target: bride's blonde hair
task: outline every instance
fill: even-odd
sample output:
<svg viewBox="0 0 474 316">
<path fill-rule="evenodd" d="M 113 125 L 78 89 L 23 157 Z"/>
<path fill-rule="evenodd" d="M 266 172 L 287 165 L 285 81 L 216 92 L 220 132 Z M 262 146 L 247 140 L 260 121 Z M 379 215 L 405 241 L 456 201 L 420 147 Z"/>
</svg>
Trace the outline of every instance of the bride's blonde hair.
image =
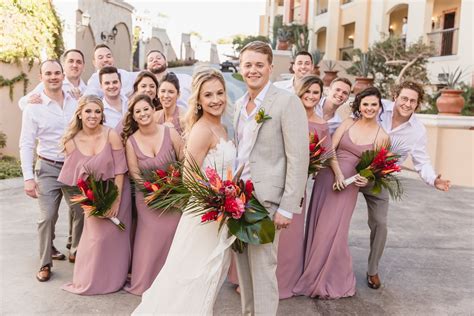
<svg viewBox="0 0 474 316">
<path fill-rule="evenodd" d="M 211 80 L 217 79 L 223 86 L 226 92 L 225 80 L 221 72 L 213 68 L 207 67 L 203 68 L 197 69 L 193 75 L 192 86 L 192 90 L 191 95 L 188 101 L 188 108 L 187 112 L 184 117 L 185 127 L 185 136 L 189 134 L 194 124 L 201 118 L 203 114 L 202 105 L 199 104 L 199 98 L 200 94 L 203 84 Z"/>
<path fill-rule="evenodd" d="M 83 129 L 82 119 L 80 118 L 80 114 L 85 106 L 90 103 L 97 104 L 100 108 L 102 113 L 101 118 L 100 124 L 103 124 L 105 120 L 104 110 L 104 106 L 102 100 L 98 96 L 94 95 L 87 95 L 80 98 L 78 102 L 78 105 L 74 114 L 73 118 L 66 131 L 61 141 L 61 149 L 64 150 L 67 142 L 75 137 L 79 131 Z"/>
</svg>

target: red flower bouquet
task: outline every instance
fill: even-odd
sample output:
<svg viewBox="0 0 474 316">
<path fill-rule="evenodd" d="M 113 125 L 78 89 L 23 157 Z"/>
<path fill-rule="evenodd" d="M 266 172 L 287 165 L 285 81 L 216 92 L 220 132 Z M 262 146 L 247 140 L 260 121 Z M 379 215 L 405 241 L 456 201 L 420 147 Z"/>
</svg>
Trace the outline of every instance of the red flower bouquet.
<svg viewBox="0 0 474 316">
<path fill-rule="evenodd" d="M 118 189 L 113 180 L 97 180 L 94 175 L 90 174 L 87 178 L 87 180 L 79 179 L 77 183 L 77 187 L 81 193 L 76 195 L 72 196 L 70 200 L 74 205 L 80 203 L 82 208 L 87 216 L 93 216 L 103 218 L 107 218 L 111 221 L 121 230 L 125 230 L 125 225 L 116 217 L 107 217 L 107 214 L 116 200 L 119 194 Z"/>
<path fill-rule="evenodd" d="M 368 150 L 362 153 L 360 163 L 355 167 L 358 174 L 368 179 L 369 181 L 374 182 L 372 190 L 373 194 L 380 194 L 382 187 L 386 188 L 394 199 L 399 199 L 403 192 L 399 179 L 392 173 L 396 172 L 400 172 L 401 170 L 397 163 L 400 156 L 389 151 L 388 146 L 384 146 L 379 149 L 373 150 Z M 344 184 L 348 185 L 354 182 L 356 175 L 344 180 Z"/>
<path fill-rule="evenodd" d="M 247 244 L 263 244 L 273 242 L 275 234 L 275 227 L 273 221 L 270 219 L 268 211 L 263 207 L 255 197 L 253 185 L 250 180 L 244 181 L 240 179 L 242 169 L 233 176 L 231 169 L 227 170 L 225 179 L 221 178 L 215 168 L 208 167 L 204 172 L 201 169 L 193 160 L 183 171 L 183 186 L 187 194 L 187 208 L 184 212 L 194 213 L 201 217 L 201 222 L 205 223 L 213 221 L 220 221 L 220 230 L 224 224 L 227 225 L 230 234 L 236 236 L 236 240 L 231 247 L 236 251 L 242 252 Z"/>
<path fill-rule="evenodd" d="M 144 202 L 152 209 L 164 211 L 168 210 L 172 205 L 176 206 L 181 198 L 177 190 L 181 181 L 181 171 L 179 165 L 176 163 L 170 163 L 162 169 L 145 170 L 141 170 L 141 180 L 137 181 L 138 187 L 144 196 Z"/>
<path fill-rule="evenodd" d="M 314 132 L 310 132 L 309 137 L 310 142 L 309 143 L 309 162 L 308 173 L 309 175 L 314 174 L 324 168 L 329 166 L 330 162 L 334 155 L 334 151 L 332 149 L 328 149 L 321 145 L 324 140 L 325 140 L 326 136 L 319 140 L 318 134 Z"/>
</svg>

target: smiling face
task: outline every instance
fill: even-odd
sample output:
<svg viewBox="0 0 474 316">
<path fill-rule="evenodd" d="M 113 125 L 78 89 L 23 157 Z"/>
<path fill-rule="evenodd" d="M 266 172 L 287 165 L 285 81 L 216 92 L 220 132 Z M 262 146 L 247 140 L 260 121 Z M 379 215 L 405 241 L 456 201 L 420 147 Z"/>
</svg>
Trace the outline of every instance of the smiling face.
<svg viewBox="0 0 474 316">
<path fill-rule="evenodd" d="M 163 108 L 169 108 L 175 106 L 176 106 L 177 101 L 179 96 L 178 92 L 176 88 L 172 83 L 165 81 L 160 84 L 160 86 L 158 92 L 158 97 Z"/>
<path fill-rule="evenodd" d="M 143 77 L 143 78 L 138 84 L 137 89 L 137 93 L 140 94 L 145 94 L 149 96 L 153 101 L 157 95 L 157 88 L 155 83 L 151 78 L 147 77 Z"/>
<path fill-rule="evenodd" d="M 82 74 L 84 69 L 84 61 L 81 54 L 77 52 L 73 51 L 71 51 L 65 56 L 64 67 L 65 74 L 67 78 L 79 79 Z"/>
<path fill-rule="evenodd" d="M 57 62 L 51 61 L 47 61 L 42 64 L 40 74 L 40 79 L 44 85 L 46 91 L 57 92 L 62 89 L 62 85 L 64 76 L 61 66 Z"/>
<path fill-rule="evenodd" d="M 378 97 L 376 96 L 370 95 L 372 96 L 367 96 L 361 99 L 359 107 L 360 114 L 362 118 L 369 119 L 374 119 L 375 117 L 378 113 L 380 109 L 380 101 Z"/>
<path fill-rule="evenodd" d="M 226 96 L 225 89 L 221 82 L 217 79 L 212 79 L 203 83 L 199 94 L 199 100 L 198 104 L 202 105 L 203 117 L 208 115 L 217 117 L 221 117 L 225 110 L 226 104 Z"/>
<path fill-rule="evenodd" d="M 163 55 L 161 53 L 157 52 L 152 52 L 148 55 L 147 60 L 147 70 L 155 74 L 158 74 L 164 72 L 167 68 L 167 62 Z"/>
<path fill-rule="evenodd" d="M 301 100 L 305 108 L 308 109 L 314 108 L 319 102 L 321 97 L 321 89 L 319 85 L 315 83 L 311 85 L 305 93 L 301 96 Z"/>
<path fill-rule="evenodd" d="M 247 50 L 242 53 L 240 60 L 240 72 L 249 90 L 258 91 L 262 90 L 269 81 L 272 70 L 272 66 L 269 61 L 267 55 L 251 50 Z"/>
<path fill-rule="evenodd" d="M 108 98 L 115 98 L 119 96 L 120 94 L 121 88 L 121 84 L 120 79 L 117 73 L 107 73 L 102 75 L 101 80 L 101 87 L 103 91 L 105 96 Z"/>
<path fill-rule="evenodd" d="M 341 81 L 335 81 L 337 82 L 333 82 L 328 93 L 328 97 L 331 103 L 337 105 L 335 106 L 339 106 L 346 102 L 349 97 L 351 88 L 349 85 Z"/>
<path fill-rule="evenodd" d="M 107 66 L 114 66 L 114 59 L 112 53 L 109 49 L 105 47 L 102 47 L 97 49 L 94 53 L 94 58 L 93 63 L 95 67 L 99 70 Z"/>
<path fill-rule="evenodd" d="M 87 128 L 92 129 L 96 128 L 103 120 L 103 112 L 100 105 L 94 102 L 87 102 L 89 103 L 85 104 L 80 113 L 79 118 L 82 122 L 83 128 Z"/>
<path fill-rule="evenodd" d="M 399 95 L 395 98 L 394 111 L 397 115 L 405 119 L 409 119 L 416 109 L 418 105 L 418 101 L 419 97 L 418 93 L 414 90 L 405 88 L 400 91 Z"/>
<path fill-rule="evenodd" d="M 295 74 L 296 79 L 300 79 L 307 75 L 309 75 L 313 69 L 313 64 L 311 59 L 310 56 L 304 55 L 298 55 L 295 59 L 294 63 L 292 67 L 293 70 Z"/>
<path fill-rule="evenodd" d="M 136 103 L 135 104 L 133 110 L 133 120 L 137 123 L 139 127 L 142 126 L 147 126 L 150 124 L 155 124 L 153 115 L 155 112 L 155 110 L 153 106 L 145 100 L 141 100 Z"/>
</svg>

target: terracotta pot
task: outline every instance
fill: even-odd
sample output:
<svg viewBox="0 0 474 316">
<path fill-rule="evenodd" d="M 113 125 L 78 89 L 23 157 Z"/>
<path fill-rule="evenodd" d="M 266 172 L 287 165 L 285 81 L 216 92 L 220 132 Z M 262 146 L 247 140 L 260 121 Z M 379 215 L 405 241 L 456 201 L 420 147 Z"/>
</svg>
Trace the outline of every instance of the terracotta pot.
<svg viewBox="0 0 474 316">
<path fill-rule="evenodd" d="M 320 76 L 320 71 L 319 69 L 320 67 L 316 65 L 315 64 L 312 72 L 314 75 Z"/>
<path fill-rule="evenodd" d="M 440 114 L 459 115 L 464 106 L 465 102 L 464 98 L 460 95 L 464 92 L 462 90 L 446 89 L 441 90 L 441 94 L 438 98 L 436 102 L 437 107 Z"/>
<path fill-rule="evenodd" d="M 324 85 L 325 86 L 329 86 L 332 81 L 336 78 L 337 78 L 337 75 L 338 71 L 324 71 L 325 74 L 323 78 L 322 78 Z"/>
<path fill-rule="evenodd" d="M 354 94 L 357 94 L 362 91 L 369 87 L 372 87 L 374 79 L 373 78 L 361 77 L 356 77 L 356 80 L 354 85 L 352 91 Z"/>
<path fill-rule="evenodd" d="M 278 40 L 277 46 L 277 50 L 288 50 L 289 46 L 289 41 L 286 41 Z"/>
</svg>

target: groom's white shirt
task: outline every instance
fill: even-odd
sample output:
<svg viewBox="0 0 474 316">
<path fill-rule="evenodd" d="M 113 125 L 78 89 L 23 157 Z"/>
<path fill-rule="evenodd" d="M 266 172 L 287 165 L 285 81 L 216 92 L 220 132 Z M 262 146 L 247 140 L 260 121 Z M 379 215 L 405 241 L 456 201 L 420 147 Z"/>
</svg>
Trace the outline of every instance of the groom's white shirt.
<svg viewBox="0 0 474 316">
<path fill-rule="evenodd" d="M 270 80 L 267 84 L 257 96 L 254 101 L 256 106 L 252 112 L 249 115 L 246 108 L 249 101 L 249 96 L 248 91 L 243 97 L 241 110 L 239 117 L 237 132 L 238 142 L 237 166 L 244 166 L 241 177 L 242 180 L 246 180 L 251 179 L 250 167 L 248 163 L 252 147 L 252 143 L 251 142 L 253 134 L 256 130 L 257 124 L 255 120 L 255 116 L 261 108 L 264 99 L 271 84 Z M 277 212 L 288 218 L 292 218 L 293 214 L 285 210 L 278 208 Z"/>
</svg>

